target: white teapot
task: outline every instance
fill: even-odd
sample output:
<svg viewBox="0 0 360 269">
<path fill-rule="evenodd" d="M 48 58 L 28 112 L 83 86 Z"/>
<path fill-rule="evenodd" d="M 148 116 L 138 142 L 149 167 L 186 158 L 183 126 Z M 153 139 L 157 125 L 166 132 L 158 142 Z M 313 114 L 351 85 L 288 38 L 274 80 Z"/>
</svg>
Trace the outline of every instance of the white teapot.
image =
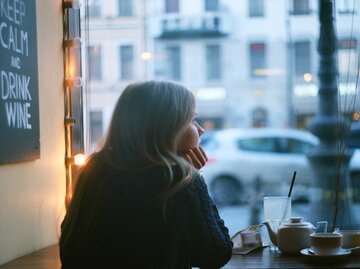
<svg viewBox="0 0 360 269">
<path fill-rule="evenodd" d="M 327 229 L 327 222 L 325 221 L 318 222 L 316 227 L 309 222 L 303 222 L 301 217 L 290 217 L 290 219 L 279 226 L 277 233 L 271 229 L 269 222 L 263 222 L 268 231 L 271 242 L 279 248 L 283 252 L 288 254 L 292 254 L 299 253 L 302 249 L 310 247 L 310 234 L 314 232 L 319 228 L 320 224 L 325 224 L 325 232 Z"/>
</svg>

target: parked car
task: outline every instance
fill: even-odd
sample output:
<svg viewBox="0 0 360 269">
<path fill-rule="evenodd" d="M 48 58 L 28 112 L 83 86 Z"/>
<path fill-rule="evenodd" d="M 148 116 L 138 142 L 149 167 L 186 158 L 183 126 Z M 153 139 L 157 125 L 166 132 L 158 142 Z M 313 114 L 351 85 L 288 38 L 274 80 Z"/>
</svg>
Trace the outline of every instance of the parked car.
<svg viewBox="0 0 360 269">
<path fill-rule="evenodd" d="M 256 181 L 264 193 L 273 195 L 286 194 L 281 192 L 288 188 L 294 171 L 297 171 L 296 184 L 297 196 L 306 195 L 301 193 L 301 187 L 305 187 L 309 185 L 313 177 L 306 155 L 318 143 L 318 139 L 313 135 L 308 132 L 298 130 L 282 129 L 256 128 L 258 129 L 230 129 L 214 132 L 211 138 L 204 146 L 209 158 L 207 165 L 201 170 L 209 187 L 210 193 L 217 204 L 222 205 L 232 204 L 247 199 L 249 192 L 254 191 Z"/>
<path fill-rule="evenodd" d="M 309 200 L 309 189 L 315 176 L 306 155 L 319 143 L 319 139 L 309 132 L 295 129 L 282 129 L 258 128 L 256 129 L 232 129 L 213 131 L 203 146 L 209 157 L 207 165 L 201 170 L 209 187 L 210 194 L 218 205 L 227 205 L 248 200 L 255 191 L 268 195 L 287 195 L 293 172 L 297 171 L 296 181 L 292 196 L 294 200 Z M 355 151 L 350 163 L 351 183 L 357 182 L 360 188 L 360 149 Z M 254 190 L 260 185 L 260 190 Z"/>
</svg>

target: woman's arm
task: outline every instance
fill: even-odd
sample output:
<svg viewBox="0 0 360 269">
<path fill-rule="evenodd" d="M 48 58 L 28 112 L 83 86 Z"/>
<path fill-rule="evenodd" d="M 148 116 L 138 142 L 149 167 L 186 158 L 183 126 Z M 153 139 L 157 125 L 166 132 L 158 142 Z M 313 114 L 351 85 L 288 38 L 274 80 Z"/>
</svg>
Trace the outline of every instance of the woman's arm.
<svg viewBox="0 0 360 269">
<path fill-rule="evenodd" d="M 218 268 L 226 264 L 231 257 L 233 244 L 229 235 L 228 230 L 224 224 L 224 222 L 220 217 L 216 206 L 213 202 L 208 193 L 207 187 L 202 176 L 198 175 L 192 185 L 193 192 L 192 193 L 189 205 L 188 223 L 189 233 L 189 250 L 192 266 L 196 266 L 202 268 Z"/>
</svg>

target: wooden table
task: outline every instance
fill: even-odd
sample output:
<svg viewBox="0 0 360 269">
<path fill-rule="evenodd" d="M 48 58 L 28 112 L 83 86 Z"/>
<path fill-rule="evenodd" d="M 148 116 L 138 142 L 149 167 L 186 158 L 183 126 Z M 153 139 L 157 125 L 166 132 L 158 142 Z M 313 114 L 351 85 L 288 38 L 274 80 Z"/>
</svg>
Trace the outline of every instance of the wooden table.
<svg viewBox="0 0 360 269">
<path fill-rule="evenodd" d="M 269 251 L 269 248 L 265 248 L 256 250 L 245 255 L 233 255 L 231 259 L 223 268 L 226 269 L 236 269 L 240 268 L 245 269 L 258 269 L 265 268 L 269 269 L 274 268 L 360 268 L 360 255 L 350 255 L 341 257 L 340 259 L 336 258 L 330 258 L 309 257 L 301 255 L 286 255 L 279 252 Z"/>
<path fill-rule="evenodd" d="M 278 252 L 270 252 L 268 248 L 264 248 L 252 252 L 246 255 L 233 255 L 232 259 L 222 268 L 227 269 L 237 269 L 244 268 L 242 269 L 281 268 L 356 268 L 360 268 L 360 255 L 356 256 L 347 256 L 340 260 L 330 260 L 324 259 L 313 261 L 315 260 L 305 259 L 308 258 L 301 255 L 295 255 L 291 256 L 282 254 Z M 53 245 L 10 262 L 4 265 L 0 266 L 0 269 L 60 269 L 61 265 L 59 257 L 59 252 L 58 245 Z"/>
</svg>

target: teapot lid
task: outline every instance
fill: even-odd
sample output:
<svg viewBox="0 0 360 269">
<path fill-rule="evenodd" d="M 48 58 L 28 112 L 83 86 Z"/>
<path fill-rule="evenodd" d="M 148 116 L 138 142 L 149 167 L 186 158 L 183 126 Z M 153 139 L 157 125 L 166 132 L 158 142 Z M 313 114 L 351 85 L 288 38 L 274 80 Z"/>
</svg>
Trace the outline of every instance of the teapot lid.
<svg viewBox="0 0 360 269">
<path fill-rule="evenodd" d="M 309 224 L 308 222 L 304 222 L 302 221 L 302 217 L 290 217 L 288 222 L 284 223 L 285 226 L 308 226 Z"/>
</svg>

